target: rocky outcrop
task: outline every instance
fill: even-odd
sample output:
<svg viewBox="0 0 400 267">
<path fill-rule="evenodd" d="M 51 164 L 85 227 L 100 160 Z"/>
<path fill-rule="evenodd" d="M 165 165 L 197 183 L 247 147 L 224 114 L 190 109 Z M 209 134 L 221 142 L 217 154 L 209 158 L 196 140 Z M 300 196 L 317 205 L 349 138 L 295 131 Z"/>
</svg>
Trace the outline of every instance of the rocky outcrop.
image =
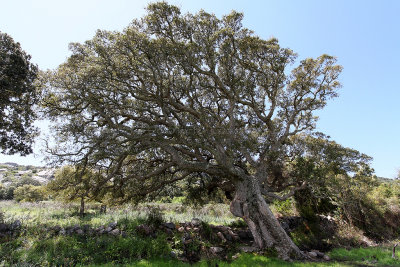
<svg viewBox="0 0 400 267">
<path fill-rule="evenodd" d="M 5 223 L 0 223 L 0 240 L 5 237 L 10 236 L 15 236 L 20 232 L 21 228 L 21 221 L 17 220 L 12 223 L 9 224 Z"/>
</svg>

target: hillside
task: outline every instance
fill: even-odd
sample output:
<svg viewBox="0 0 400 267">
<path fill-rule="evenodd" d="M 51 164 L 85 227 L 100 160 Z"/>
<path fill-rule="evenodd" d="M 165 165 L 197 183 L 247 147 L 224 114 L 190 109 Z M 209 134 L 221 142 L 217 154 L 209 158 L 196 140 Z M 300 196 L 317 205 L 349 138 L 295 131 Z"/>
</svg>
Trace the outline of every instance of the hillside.
<svg viewBox="0 0 400 267">
<path fill-rule="evenodd" d="M 0 163 L 0 183 L 7 186 L 13 183 L 17 183 L 22 180 L 26 180 L 28 179 L 37 182 L 37 184 L 45 184 L 54 178 L 55 169 L 43 167 L 28 165 L 19 165 L 15 163 L 9 162 L 4 163 Z"/>
</svg>

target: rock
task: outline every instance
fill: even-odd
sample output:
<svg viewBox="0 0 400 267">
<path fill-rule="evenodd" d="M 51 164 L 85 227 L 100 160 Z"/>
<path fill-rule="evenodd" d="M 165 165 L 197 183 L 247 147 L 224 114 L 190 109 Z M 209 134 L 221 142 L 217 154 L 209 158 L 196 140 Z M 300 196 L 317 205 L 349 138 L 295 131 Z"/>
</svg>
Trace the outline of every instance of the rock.
<svg viewBox="0 0 400 267">
<path fill-rule="evenodd" d="M 66 235 L 71 235 L 73 233 L 74 229 L 73 227 L 68 227 L 64 230 L 66 231 Z"/>
<path fill-rule="evenodd" d="M 172 230 L 168 228 L 167 229 L 166 227 L 165 232 L 168 236 L 173 236 L 174 234 Z"/>
<path fill-rule="evenodd" d="M 238 235 L 231 230 L 229 228 L 228 233 L 234 240 L 238 240 L 239 239 Z"/>
<path fill-rule="evenodd" d="M 72 227 L 72 231 L 75 231 L 81 228 L 80 227 L 78 224 L 76 224 Z"/>
<path fill-rule="evenodd" d="M 253 237 L 250 231 L 248 230 L 239 230 L 237 233 L 238 237 L 242 240 L 252 240 L 253 238 Z"/>
<path fill-rule="evenodd" d="M 311 257 L 316 258 L 317 257 L 317 253 L 313 251 L 309 251 L 311 252 L 308 252 L 308 255 Z"/>
<path fill-rule="evenodd" d="M 89 232 L 90 229 L 91 231 L 90 225 L 86 224 L 82 226 L 82 230 L 85 232 Z"/>
<path fill-rule="evenodd" d="M 178 228 L 178 232 L 182 232 L 181 233 L 185 231 L 185 228 L 181 226 L 181 227 Z"/>
<path fill-rule="evenodd" d="M 330 261 L 331 259 L 328 255 L 324 255 L 323 258 L 325 261 Z"/>
<path fill-rule="evenodd" d="M 312 250 L 313 253 L 314 251 L 317 255 L 317 257 L 322 258 L 323 258 L 324 255 L 325 254 L 317 250 Z"/>
<path fill-rule="evenodd" d="M 5 232 L 9 230 L 9 226 L 8 225 L 4 223 L 0 223 L 0 232 Z"/>
<path fill-rule="evenodd" d="M 218 232 L 217 235 L 223 242 L 226 242 L 227 241 L 223 234 L 220 232 Z"/>
<path fill-rule="evenodd" d="M 235 260 L 240 257 L 240 253 L 236 253 L 236 254 L 232 256 L 232 260 Z"/>
<path fill-rule="evenodd" d="M 186 227 L 186 231 L 190 231 L 192 228 L 188 226 Z"/>
<path fill-rule="evenodd" d="M 77 229 L 76 232 L 78 235 L 83 235 L 84 233 L 85 232 L 81 229 Z"/>
<path fill-rule="evenodd" d="M 125 231 L 121 231 L 121 236 L 123 237 L 127 237 L 127 233 Z"/>
<path fill-rule="evenodd" d="M 10 228 L 12 229 L 10 230 L 16 230 L 20 228 L 21 226 L 22 225 L 20 220 L 17 220 L 12 223 Z"/>
<path fill-rule="evenodd" d="M 171 222 L 168 222 L 163 224 L 166 228 L 171 230 L 175 230 L 176 228 L 175 224 Z"/>
<path fill-rule="evenodd" d="M 66 234 L 66 230 L 63 228 L 61 228 L 59 232 L 60 235 L 65 235 Z"/>
<path fill-rule="evenodd" d="M 173 251 L 170 252 L 170 257 L 173 258 L 177 258 L 177 254 Z"/>
<path fill-rule="evenodd" d="M 151 233 L 151 229 L 148 225 L 142 224 L 143 225 L 139 225 L 137 228 L 137 231 L 142 234 L 145 235 L 150 235 Z"/>
<path fill-rule="evenodd" d="M 201 224 L 201 220 L 197 218 L 193 218 L 191 221 L 191 224 L 194 226 L 200 226 Z"/>
<path fill-rule="evenodd" d="M 110 228 L 115 229 L 117 226 L 117 222 L 112 222 L 107 226 Z"/>
<path fill-rule="evenodd" d="M 242 252 L 248 253 L 250 252 L 254 252 L 258 250 L 256 247 L 246 246 L 241 246 L 243 247 L 239 247 L 239 250 Z"/>
<path fill-rule="evenodd" d="M 195 232 L 199 232 L 200 230 L 200 228 L 196 227 L 194 227 L 193 230 Z"/>
<path fill-rule="evenodd" d="M 112 227 L 107 227 L 104 231 L 107 233 L 111 232 L 113 229 Z"/>
<path fill-rule="evenodd" d="M 110 234 L 116 236 L 120 234 L 120 233 L 119 229 L 115 229 L 111 231 Z"/>
<path fill-rule="evenodd" d="M 219 253 L 223 251 L 223 248 L 219 247 L 210 247 L 210 252 L 214 254 L 215 254 Z"/>
<path fill-rule="evenodd" d="M 101 226 L 95 229 L 95 231 L 99 233 L 102 231 L 103 233 L 105 228 L 104 226 Z"/>
</svg>

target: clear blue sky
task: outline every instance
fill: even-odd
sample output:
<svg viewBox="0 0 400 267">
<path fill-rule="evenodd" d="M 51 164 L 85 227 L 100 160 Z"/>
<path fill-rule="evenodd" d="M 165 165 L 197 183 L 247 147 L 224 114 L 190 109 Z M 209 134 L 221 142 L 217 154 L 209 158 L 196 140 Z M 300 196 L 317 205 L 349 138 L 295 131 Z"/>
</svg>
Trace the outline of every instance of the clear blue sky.
<svg viewBox="0 0 400 267">
<path fill-rule="evenodd" d="M 324 110 L 318 113 L 320 117 L 317 129 L 327 134 L 342 145 L 354 148 L 373 157 L 373 166 L 378 176 L 393 178 L 400 166 L 400 86 L 398 81 L 400 74 L 400 1 L 357 1 L 341 0 L 329 1 L 305 0 L 299 1 L 271 0 L 267 1 L 197 0 L 172 0 L 168 2 L 178 5 L 186 12 L 195 12 L 202 9 L 220 16 L 236 9 L 244 13 L 244 26 L 253 30 L 263 38 L 275 37 L 279 39 L 282 46 L 291 48 L 298 53 L 300 58 L 316 57 L 324 53 L 336 56 L 344 69 L 340 79 L 343 85 L 338 98 L 330 102 Z M 9 34 L 17 41 L 21 43 L 23 49 L 32 55 L 32 60 L 42 69 L 55 68 L 69 56 L 68 42 L 81 42 L 91 38 L 97 29 L 122 30 L 134 18 L 144 15 L 144 8 L 149 1 L 129 0 L 78 0 L 60 1 L 48 0 L 22 1 L 0 0 L 0 30 Z M 42 165 L 39 156 L 29 156 L 24 158 L 17 156 L 5 156 L 0 154 L 0 162 L 13 161 L 22 164 Z M 36 154 L 40 154 L 40 144 L 35 149 Z"/>
</svg>

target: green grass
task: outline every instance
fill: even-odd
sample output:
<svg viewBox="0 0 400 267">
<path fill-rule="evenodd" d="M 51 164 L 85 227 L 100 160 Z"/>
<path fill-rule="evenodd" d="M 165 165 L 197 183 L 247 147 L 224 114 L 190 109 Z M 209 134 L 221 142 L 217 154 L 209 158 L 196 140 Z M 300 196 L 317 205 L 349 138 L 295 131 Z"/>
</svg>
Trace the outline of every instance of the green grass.
<svg viewBox="0 0 400 267">
<path fill-rule="evenodd" d="M 242 254 L 236 259 L 230 262 L 219 260 L 208 261 L 204 260 L 192 265 L 171 258 L 170 253 L 173 248 L 166 240 L 166 236 L 160 233 L 156 238 L 140 236 L 135 233 L 135 227 L 145 221 L 152 207 L 163 211 L 165 221 L 179 222 L 190 221 L 194 216 L 208 223 L 223 224 L 244 224 L 237 221 L 230 215 L 227 205 L 222 204 L 205 206 L 200 208 L 187 207 L 179 203 L 152 203 L 133 207 L 128 205 L 108 209 L 107 214 L 99 214 L 97 205 L 88 205 L 88 215 L 81 219 L 77 214 L 78 204 L 64 204 L 56 202 L 26 203 L 18 203 L 10 201 L 0 201 L 0 206 L 6 222 L 12 222 L 18 219 L 22 222 L 23 230 L 19 236 L 0 242 L 0 266 L 28 265 L 47 266 L 69 266 L 73 265 L 84 266 L 169 266 L 174 267 L 205 266 L 312 266 L 318 267 L 327 266 L 400 266 L 400 260 L 391 259 L 391 247 L 356 248 L 349 250 L 340 248 L 332 250 L 329 254 L 333 261 L 328 262 L 285 262 L 273 257 L 254 254 Z M 45 228 L 50 226 L 59 225 L 65 227 L 77 224 L 82 225 L 87 224 L 93 227 L 107 224 L 114 221 L 118 222 L 119 228 L 129 233 L 129 237 L 93 236 L 89 237 L 76 235 L 68 236 L 54 236 Z M 179 236 L 174 238 L 179 241 Z"/>
<path fill-rule="evenodd" d="M 372 247 L 370 248 L 354 248 L 349 250 L 342 248 L 334 249 L 330 254 L 332 258 L 338 261 L 343 261 L 350 262 L 354 264 L 372 266 L 400 266 L 400 260 L 391 258 L 392 254 L 390 247 Z M 396 253 L 398 257 L 400 253 Z"/>
<path fill-rule="evenodd" d="M 266 266 L 299 267 L 338 267 L 355 266 L 341 262 L 286 262 L 275 258 L 271 258 L 263 256 L 251 254 L 241 254 L 237 259 L 231 262 L 227 262 L 219 260 L 209 261 L 203 261 L 193 264 L 185 263 L 174 260 L 152 259 L 154 260 L 144 260 L 129 264 L 123 266 L 132 267 L 146 267 L 151 266 L 174 267 L 187 267 L 191 266 L 196 267 L 208 267 L 212 266 L 229 267 L 262 267 Z M 86 265 L 92 267 L 96 266 L 107 267 L 116 266 L 111 264 L 106 264 L 104 265 Z"/>
<path fill-rule="evenodd" d="M 338 267 L 373 266 L 400 266 L 400 260 L 391 259 L 391 253 L 389 248 L 376 247 L 378 248 L 363 248 L 347 250 L 345 249 L 334 249 L 330 254 L 333 260 L 329 262 L 287 262 L 274 258 L 253 254 L 241 254 L 236 260 L 229 262 L 219 260 L 209 261 L 204 260 L 198 263 L 192 265 L 174 260 L 157 259 L 143 260 L 124 265 L 131 267 L 135 266 L 140 267 L 151 266 L 174 267 L 187 267 L 191 266 L 196 267 L 207 267 L 211 266 L 230 267 L 242 267 L 249 266 L 260 267 L 264 266 L 291 267 Z M 86 265 L 89 266 L 102 266 L 100 267 L 116 266 L 111 264 L 106 264 L 104 265 Z"/>
<path fill-rule="evenodd" d="M 200 208 L 192 207 L 178 203 L 148 203 L 135 206 L 126 205 L 122 206 L 109 208 L 106 214 L 99 214 L 99 205 L 91 204 L 87 205 L 87 216 L 80 218 L 78 213 L 79 203 L 74 203 L 66 204 L 53 201 L 45 201 L 37 203 L 19 203 L 12 201 L 0 201 L 0 205 L 1 209 L 4 213 L 6 221 L 11 222 L 19 219 L 25 226 L 35 226 L 39 224 L 45 224 L 49 226 L 58 225 L 63 227 L 78 224 L 88 224 L 94 227 L 125 219 L 143 219 L 147 217 L 150 208 L 159 208 L 163 212 L 165 221 L 180 222 L 190 221 L 194 217 L 208 223 L 222 225 L 228 225 L 238 220 L 229 211 L 229 206 L 224 204 L 206 205 Z"/>
</svg>

